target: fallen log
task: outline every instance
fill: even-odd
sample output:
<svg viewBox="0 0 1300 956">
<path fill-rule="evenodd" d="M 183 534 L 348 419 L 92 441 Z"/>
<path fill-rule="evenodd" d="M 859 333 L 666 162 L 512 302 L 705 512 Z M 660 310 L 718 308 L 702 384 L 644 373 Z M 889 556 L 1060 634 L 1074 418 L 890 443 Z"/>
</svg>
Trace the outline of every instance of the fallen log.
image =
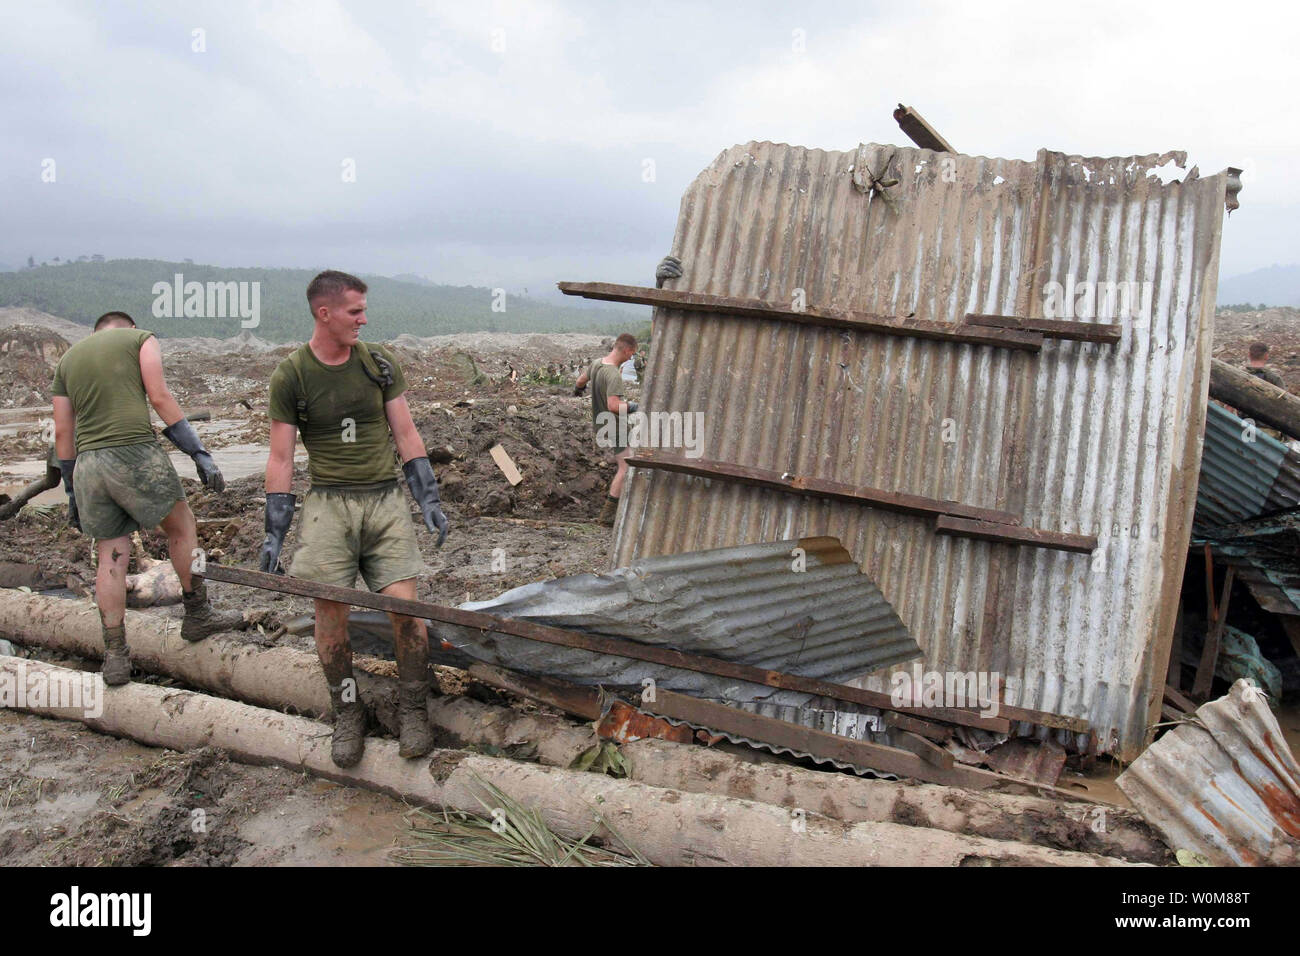
<svg viewBox="0 0 1300 956">
<path fill-rule="evenodd" d="M 638 782 L 455 751 L 435 750 L 428 759 L 402 760 L 395 741 L 371 741 L 356 768 L 337 768 L 329 758 L 329 726 L 306 719 L 187 691 L 136 683 L 110 689 L 102 695 L 102 712 L 91 717 L 85 709 L 60 709 L 44 703 L 22 702 L 18 709 L 44 716 L 76 720 L 97 731 L 130 738 L 147 745 L 182 751 L 208 746 L 220 748 L 241 762 L 280 766 L 420 804 L 483 814 L 484 783 L 493 785 L 514 800 L 539 812 L 553 832 L 577 840 L 595 829 L 596 838 L 613 847 L 628 845 L 656 865 L 929 866 L 1003 865 L 1125 866 L 1116 859 L 889 823 L 843 823 L 813 811 L 795 812 L 753 801 L 652 787 Z M 51 685 L 81 677 L 79 672 L 34 661 L 0 656 L 0 687 L 28 686 L 34 675 Z"/>
<path fill-rule="evenodd" d="M 1003 840 L 1014 840 L 1153 863 L 1166 862 L 1170 852 L 1137 813 L 1125 809 L 1086 802 L 1070 803 L 1037 797 L 859 777 L 772 763 L 751 763 L 724 751 L 647 739 L 621 745 L 635 780 L 659 787 L 753 799 L 788 808 L 807 808 L 844 822 L 896 822 Z M 314 654 L 289 648 L 239 644 L 217 636 L 192 645 L 179 637 L 179 620 L 128 610 L 127 625 L 134 663 L 143 670 L 171 676 L 188 684 L 262 706 L 314 716 L 326 714 L 329 698 Z M 461 697 L 432 697 L 429 704 L 430 722 L 462 743 L 505 747 L 534 743 L 542 764 L 564 767 L 599 741 L 591 727 L 549 715 L 527 714 Z M 102 655 L 97 611 L 85 602 L 0 590 L 0 634 L 17 642 L 95 659 Z M 396 733 L 396 691 L 393 679 L 365 672 L 365 660 L 357 659 L 360 692 L 382 726 Z"/>
<path fill-rule="evenodd" d="M 1243 418 L 1253 418 L 1256 422 L 1279 430 L 1292 438 L 1300 438 L 1300 398 L 1242 369 L 1214 358 L 1211 362 L 1209 396 L 1237 409 Z"/>
</svg>

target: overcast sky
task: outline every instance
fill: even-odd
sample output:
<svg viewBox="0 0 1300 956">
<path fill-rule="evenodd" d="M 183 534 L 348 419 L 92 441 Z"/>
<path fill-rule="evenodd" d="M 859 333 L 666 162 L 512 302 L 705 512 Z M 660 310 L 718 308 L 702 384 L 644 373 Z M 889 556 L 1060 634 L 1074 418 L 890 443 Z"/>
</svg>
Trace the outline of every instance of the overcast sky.
<svg viewBox="0 0 1300 956">
<path fill-rule="evenodd" d="M 756 139 L 849 150 L 862 141 L 907 142 L 890 115 L 898 101 L 915 106 L 962 152 L 1032 159 L 1039 146 L 1105 157 L 1183 148 L 1206 175 L 1234 165 L 1246 168 L 1240 208 L 1224 226 L 1222 276 L 1300 260 L 1300 184 L 1292 173 L 1300 151 L 1296 7 L 1276 4 L 995 3 L 757 3 L 257 2 L 19 3 L 0 6 L 0 263 L 88 254 L 192 260 L 223 265 L 319 266 L 540 292 L 562 279 L 646 282 L 671 243 L 680 197 L 690 180 L 726 146 Z M 54 159 L 56 182 L 41 182 L 46 159 Z M 355 182 L 343 182 L 343 162 L 355 162 Z M 655 182 L 642 178 L 646 159 L 654 161 Z"/>
</svg>

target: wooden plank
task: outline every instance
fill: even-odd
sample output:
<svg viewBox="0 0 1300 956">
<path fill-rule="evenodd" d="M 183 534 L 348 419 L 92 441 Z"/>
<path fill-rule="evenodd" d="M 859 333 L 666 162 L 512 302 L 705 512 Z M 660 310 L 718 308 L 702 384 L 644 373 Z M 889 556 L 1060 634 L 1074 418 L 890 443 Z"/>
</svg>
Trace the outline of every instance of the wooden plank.
<svg viewBox="0 0 1300 956">
<path fill-rule="evenodd" d="M 476 680 L 507 692 L 536 701 L 586 720 L 597 720 L 602 716 L 603 710 L 600 690 L 545 676 L 525 675 L 482 662 L 477 662 L 464 669 L 465 673 Z"/>
<path fill-rule="evenodd" d="M 983 717 L 973 708 L 933 707 L 915 708 L 895 705 L 889 694 L 675 650 L 524 621 L 513 620 L 489 614 L 308 581 L 286 575 L 208 564 L 204 576 L 207 580 L 242 585 L 368 608 L 490 632 L 501 633 L 549 644 L 581 649 L 597 654 L 613 655 L 742 681 L 838 699 L 873 707 L 1003 733 L 1010 732 L 1010 721 L 1001 717 Z"/>
<path fill-rule="evenodd" d="M 722 732 L 858 767 L 950 786 L 961 786 L 980 789 L 1008 781 L 995 773 L 957 765 L 947 768 L 932 765 L 910 751 L 859 740 L 752 713 L 718 703 L 659 689 L 654 702 L 642 705 L 642 709 L 656 715 L 685 722 L 696 728 Z"/>
<path fill-rule="evenodd" d="M 1012 329 L 986 328 L 964 324 L 861 312 L 808 307 L 801 310 L 779 306 L 765 300 L 728 297 L 696 292 L 604 283 L 576 282 L 558 282 L 558 287 L 564 294 L 599 300 L 623 302 L 749 318 L 761 318 L 821 327 L 838 328 L 867 333 L 909 337 L 1037 352 L 1041 351 L 1043 336 L 1038 333 Z"/>
<path fill-rule="evenodd" d="M 821 479 L 782 474 L 776 471 L 704 459 L 691 459 L 657 450 L 637 449 L 628 460 L 630 465 L 704 477 L 721 479 L 818 498 L 828 498 L 898 512 L 925 516 L 950 515 L 1011 526 L 1018 524 L 1019 519 L 1009 512 L 968 506 L 957 502 L 941 500 Z"/>
<path fill-rule="evenodd" d="M 904 730 L 899 730 L 890 736 L 898 747 L 915 754 L 932 766 L 950 769 L 954 766 L 953 754 L 920 735 Z"/>
<path fill-rule="evenodd" d="M 1209 627 L 1203 651 L 1194 682 L 1191 697 L 1202 701 L 1208 698 L 1211 689 L 1227 615 L 1232 586 L 1235 576 L 1235 566 L 1228 565 L 1226 573 L 1221 597 L 1216 611 L 1216 615 Z"/>
<path fill-rule="evenodd" d="M 1164 688 L 1163 698 L 1171 704 L 1178 710 L 1189 714 L 1195 712 L 1197 706 L 1193 701 L 1183 694 L 1176 688 L 1166 684 Z"/>
<path fill-rule="evenodd" d="M 930 722 L 907 715 L 895 713 L 888 713 L 884 715 L 885 726 L 889 728 L 895 728 L 908 731 L 938 743 L 943 743 L 953 737 L 953 729 L 949 726 Z"/>
<path fill-rule="evenodd" d="M 906 135 L 919 147 L 939 152 L 957 152 L 914 108 L 900 104 L 893 112 L 893 117 Z"/>
<path fill-rule="evenodd" d="M 963 320 L 968 324 L 988 327 L 1012 329 L 1039 333 L 1046 338 L 1081 341 L 1102 344 L 1118 344 L 1123 336 L 1120 326 L 1107 323 L 1090 323 L 1075 321 L 975 313 L 967 313 Z"/>
<path fill-rule="evenodd" d="M 1096 536 L 1072 534 L 1033 528 L 1017 527 L 995 522 L 976 520 L 943 514 L 936 518 L 935 533 L 957 535 L 1007 544 L 1026 545 L 1078 553 L 1090 553 L 1096 549 L 1098 544 Z"/>
<path fill-rule="evenodd" d="M 513 486 L 517 485 L 524 479 L 513 461 L 500 444 L 496 444 L 490 450 L 490 454 L 493 459 L 508 481 Z"/>
</svg>

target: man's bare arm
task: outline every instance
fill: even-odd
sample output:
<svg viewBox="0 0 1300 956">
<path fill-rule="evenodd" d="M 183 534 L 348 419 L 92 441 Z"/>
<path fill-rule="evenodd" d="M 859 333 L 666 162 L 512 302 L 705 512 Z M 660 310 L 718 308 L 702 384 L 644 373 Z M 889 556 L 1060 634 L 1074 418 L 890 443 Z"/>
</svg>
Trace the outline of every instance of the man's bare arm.
<svg viewBox="0 0 1300 956">
<path fill-rule="evenodd" d="M 160 346 L 156 337 L 150 337 L 141 346 L 139 361 L 142 379 L 149 401 L 165 425 L 169 427 L 184 418 L 184 414 L 166 384 L 163 369 Z"/>
<path fill-rule="evenodd" d="M 406 395 L 403 394 L 385 404 L 385 413 L 401 461 L 406 462 L 416 458 L 427 457 L 427 452 L 422 439 L 413 421 Z"/>
<path fill-rule="evenodd" d="M 76 457 L 75 446 L 75 426 L 76 416 L 70 399 L 65 396 L 53 396 L 53 403 L 56 455 L 59 460 L 70 460 Z"/>
<path fill-rule="evenodd" d="M 293 458 L 297 430 L 295 425 L 286 422 L 272 421 L 270 425 L 270 449 L 266 468 L 265 491 L 269 493 L 287 493 L 291 491 L 293 470 Z"/>
</svg>

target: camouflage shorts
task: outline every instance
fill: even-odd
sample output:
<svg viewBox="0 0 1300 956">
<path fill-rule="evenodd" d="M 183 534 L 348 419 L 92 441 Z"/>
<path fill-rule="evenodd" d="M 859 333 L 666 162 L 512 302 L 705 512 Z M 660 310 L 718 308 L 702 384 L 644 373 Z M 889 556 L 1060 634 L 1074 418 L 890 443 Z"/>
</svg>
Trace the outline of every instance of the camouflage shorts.
<svg viewBox="0 0 1300 956">
<path fill-rule="evenodd" d="M 77 454 L 74 475 L 74 490 L 83 533 L 104 540 L 120 537 L 138 530 L 156 527 L 185 496 L 180 480 L 166 454 L 155 440 L 90 450 Z"/>
<path fill-rule="evenodd" d="M 412 517 L 404 492 L 395 481 L 373 489 L 338 490 L 314 487 L 307 494 L 301 510 L 297 544 L 289 571 L 293 576 L 321 583 L 352 588 L 359 572 L 370 591 L 380 591 L 392 583 L 417 577 L 423 568 Z"/>
</svg>

